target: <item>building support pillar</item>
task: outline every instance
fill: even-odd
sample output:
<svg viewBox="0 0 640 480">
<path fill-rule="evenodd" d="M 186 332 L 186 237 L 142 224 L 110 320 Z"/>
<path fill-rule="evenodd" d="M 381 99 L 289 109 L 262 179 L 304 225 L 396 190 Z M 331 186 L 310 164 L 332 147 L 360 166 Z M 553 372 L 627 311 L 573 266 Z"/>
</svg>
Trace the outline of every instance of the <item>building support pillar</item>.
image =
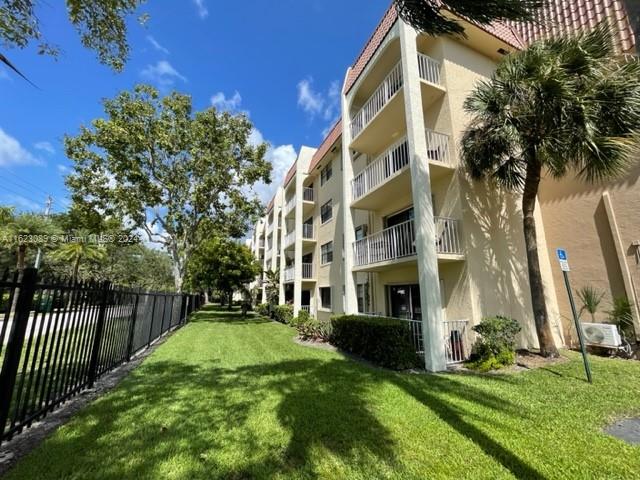
<svg viewBox="0 0 640 480">
<path fill-rule="evenodd" d="M 423 112 L 415 30 L 402 21 L 399 21 L 399 33 L 400 37 L 404 88 L 404 96 L 410 164 L 415 225 L 415 243 L 417 251 L 425 364 L 426 371 L 441 371 L 446 369 L 446 360 L 443 317 L 441 303 L 436 244 L 435 223 L 433 212 L 430 177 Z"/>
</svg>

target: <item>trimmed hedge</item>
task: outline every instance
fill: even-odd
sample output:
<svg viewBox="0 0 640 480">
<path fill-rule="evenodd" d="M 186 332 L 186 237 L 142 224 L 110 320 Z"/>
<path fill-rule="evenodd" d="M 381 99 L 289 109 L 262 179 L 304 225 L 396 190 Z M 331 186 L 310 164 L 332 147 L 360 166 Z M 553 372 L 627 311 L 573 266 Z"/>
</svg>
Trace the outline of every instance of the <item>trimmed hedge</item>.
<svg viewBox="0 0 640 480">
<path fill-rule="evenodd" d="M 277 321 L 281 323 L 288 324 L 293 320 L 293 307 L 290 305 L 278 305 L 272 308 L 272 318 Z"/>
<path fill-rule="evenodd" d="M 255 306 L 254 311 L 259 315 L 267 317 L 269 316 L 269 304 L 267 303 L 262 303 Z"/>
<path fill-rule="evenodd" d="M 410 329 L 407 323 L 397 319 L 382 317 L 373 317 L 358 315 L 345 315 L 332 317 L 331 322 L 332 328 L 331 343 L 340 349 L 359 356 L 381 366 L 396 370 L 402 370 L 418 366 L 419 360 L 414 348 Z"/>
<path fill-rule="evenodd" d="M 292 320 L 291 325 L 295 327 L 298 332 L 298 336 L 303 340 L 326 341 L 330 340 L 331 328 L 331 323 L 327 321 L 324 321 L 311 317 L 309 313 L 303 310 L 301 310 L 296 318 Z"/>
</svg>

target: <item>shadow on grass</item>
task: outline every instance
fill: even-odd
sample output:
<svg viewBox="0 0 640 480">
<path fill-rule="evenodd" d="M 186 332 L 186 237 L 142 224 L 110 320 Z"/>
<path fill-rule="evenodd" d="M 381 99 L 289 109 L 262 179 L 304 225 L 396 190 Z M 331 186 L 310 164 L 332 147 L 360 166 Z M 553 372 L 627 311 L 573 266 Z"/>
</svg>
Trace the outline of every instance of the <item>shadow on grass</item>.
<svg viewBox="0 0 640 480">
<path fill-rule="evenodd" d="M 409 475 L 398 458 L 399 448 L 389 429 L 381 422 L 370 399 L 370 394 L 390 382 L 425 406 L 450 427 L 473 443 L 519 478 L 543 479 L 542 475 L 471 423 L 469 418 L 489 422 L 461 405 L 468 402 L 512 416 L 519 416 L 518 407 L 486 391 L 458 381 L 455 375 L 405 375 L 368 367 L 346 359 L 304 358 L 225 368 L 215 359 L 206 366 L 168 361 L 149 361 L 137 370 L 110 395 L 92 405 L 69 427 L 67 434 L 55 435 L 46 444 L 47 454 L 22 462 L 18 478 L 63 478 L 88 475 L 92 478 L 158 478 L 170 472 L 181 478 L 270 478 L 279 475 L 310 478 L 321 476 L 314 470 L 320 453 L 329 452 L 355 472 L 366 473 L 366 478 Z M 193 316 L 192 322 L 268 322 L 261 318 L 243 319 L 239 313 L 208 309 Z"/>
<path fill-rule="evenodd" d="M 244 317 L 238 307 L 228 311 L 225 306 L 221 308 L 219 305 L 207 305 L 188 319 L 190 323 L 196 323 L 203 322 L 216 323 L 220 322 L 227 323 L 250 324 L 263 323 L 268 323 L 272 321 L 270 319 L 259 315 L 254 312 L 248 312 Z"/>
</svg>

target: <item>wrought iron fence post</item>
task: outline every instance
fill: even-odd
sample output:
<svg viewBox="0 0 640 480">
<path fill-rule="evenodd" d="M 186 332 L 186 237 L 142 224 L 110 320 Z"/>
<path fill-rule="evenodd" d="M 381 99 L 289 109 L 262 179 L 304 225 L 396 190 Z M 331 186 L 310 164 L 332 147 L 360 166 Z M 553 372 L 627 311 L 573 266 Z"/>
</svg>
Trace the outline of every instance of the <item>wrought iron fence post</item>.
<svg viewBox="0 0 640 480">
<path fill-rule="evenodd" d="M 2 439 L 9 414 L 12 396 L 18 370 L 34 295 L 36 290 L 37 268 L 26 268 L 21 279 L 14 288 L 19 289 L 15 310 L 1 371 L 0 378 L 0 443 Z"/>
<path fill-rule="evenodd" d="M 133 346 L 135 330 L 136 321 L 140 295 L 139 292 L 135 294 L 136 296 L 133 309 L 131 322 L 128 340 L 127 351 L 127 363 L 131 360 L 133 350 Z"/>
<path fill-rule="evenodd" d="M 110 282 L 104 281 L 102 287 L 102 292 L 96 328 L 92 349 L 89 372 L 89 381 L 88 388 L 93 388 L 97 375 L 98 362 L 99 352 L 101 345 L 104 328 L 108 298 L 109 294 Z"/>
</svg>

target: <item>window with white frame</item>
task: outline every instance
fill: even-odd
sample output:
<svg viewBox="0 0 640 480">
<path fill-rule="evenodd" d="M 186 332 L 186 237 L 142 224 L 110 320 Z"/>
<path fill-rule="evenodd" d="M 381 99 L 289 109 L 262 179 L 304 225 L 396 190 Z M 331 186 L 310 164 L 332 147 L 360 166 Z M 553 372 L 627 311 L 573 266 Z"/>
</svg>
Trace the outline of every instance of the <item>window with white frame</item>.
<svg viewBox="0 0 640 480">
<path fill-rule="evenodd" d="M 321 223 L 325 223 L 331 220 L 332 218 L 332 201 L 330 198 L 330 200 L 321 206 Z"/>
<path fill-rule="evenodd" d="M 325 309 L 330 309 L 331 307 L 331 287 L 321 287 L 319 288 L 321 307 Z"/>
<path fill-rule="evenodd" d="M 322 245 L 321 248 L 321 264 L 327 264 L 332 262 L 333 260 L 333 242 L 329 242 L 327 243 Z"/>
<path fill-rule="evenodd" d="M 321 171 L 321 186 L 325 184 L 332 176 L 332 162 L 329 162 Z"/>
</svg>

